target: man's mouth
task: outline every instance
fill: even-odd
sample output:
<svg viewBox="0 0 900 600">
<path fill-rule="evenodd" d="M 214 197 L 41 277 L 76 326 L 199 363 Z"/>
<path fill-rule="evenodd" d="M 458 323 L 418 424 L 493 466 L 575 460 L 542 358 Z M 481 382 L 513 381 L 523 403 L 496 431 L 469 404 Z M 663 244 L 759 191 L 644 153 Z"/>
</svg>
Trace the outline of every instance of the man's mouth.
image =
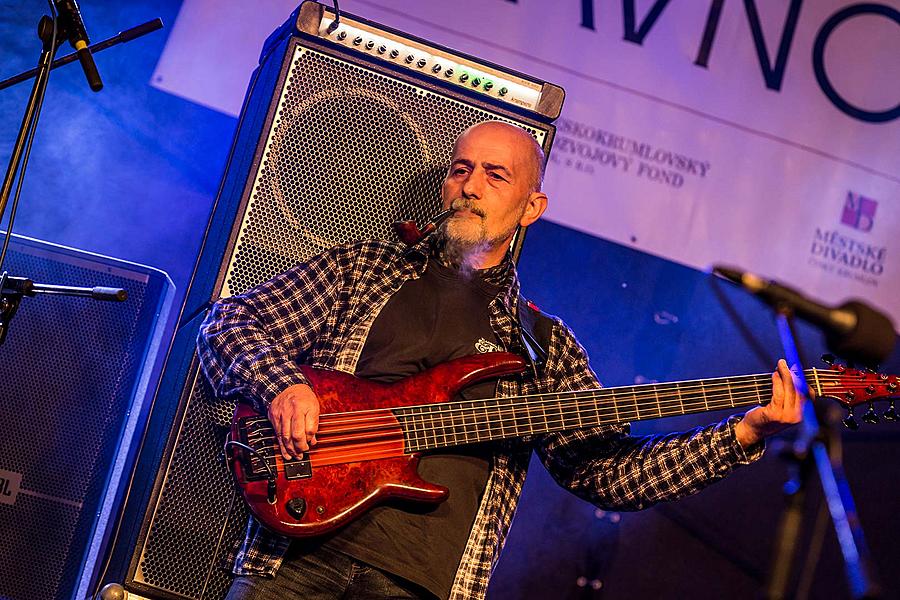
<svg viewBox="0 0 900 600">
<path fill-rule="evenodd" d="M 459 216 L 472 216 L 480 218 L 478 219 L 483 219 L 484 215 L 482 211 L 478 208 L 463 206 L 456 205 L 456 203 L 450 204 L 455 210 L 454 217 Z"/>
</svg>

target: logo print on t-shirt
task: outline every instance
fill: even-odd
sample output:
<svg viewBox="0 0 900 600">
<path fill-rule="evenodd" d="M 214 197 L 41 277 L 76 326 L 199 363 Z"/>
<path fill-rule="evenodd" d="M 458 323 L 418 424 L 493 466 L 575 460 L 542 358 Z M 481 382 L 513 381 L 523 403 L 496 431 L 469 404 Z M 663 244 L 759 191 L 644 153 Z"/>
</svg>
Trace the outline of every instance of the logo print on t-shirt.
<svg viewBox="0 0 900 600">
<path fill-rule="evenodd" d="M 502 349 L 497 345 L 489 341 L 484 338 L 479 338 L 475 343 L 475 348 L 478 353 L 498 352 Z"/>
</svg>

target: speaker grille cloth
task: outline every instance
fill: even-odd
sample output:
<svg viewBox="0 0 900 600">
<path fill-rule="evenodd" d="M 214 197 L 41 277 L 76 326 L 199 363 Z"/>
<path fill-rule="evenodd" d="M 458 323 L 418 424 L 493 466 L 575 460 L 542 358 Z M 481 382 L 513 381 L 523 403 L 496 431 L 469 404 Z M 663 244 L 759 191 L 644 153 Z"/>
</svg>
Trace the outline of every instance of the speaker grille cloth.
<svg viewBox="0 0 900 600">
<path fill-rule="evenodd" d="M 369 238 L 396 239 L 391 224 L 397 220 L 414 219 L 421 224 L 440 210 L 440 183 L 447 169 L 454 139 L 466 128 L 482 120 L 499 119 L 524 127 L 543 145 L 545 132 L 502 116 L 298 45 L 254 182 L 249 203 L 221 295 L 239 294 L 304 260 L 339 243 Z"/>
<path fill-rule="evenodd" d="M 245 507 L 234 491 L 222 454 L 226 430 L 218 424 L 229 422 L 234 408 L 212 402 L 211 390 L 199 370 L 195 367 L 193 385 L 163 486 L 164 490 L 150 525 L 150 530 L 141 555 L 137 580 L 147 585 L 187 598 L 223 598 L 231 579 L 221 567 L 227 551 L 243 530 L 247 514 Z"/>
<path fill-rule="evenodd" d="M 23 299 L 0 355 L 0 469 L 22 474 L 21 489 L 13 505 L 0 504 L 0 529 L 5 539 L 0 546 L 0 599 L 70 597 L 78 574 L 122 428 L 132 400 L 133 388 L 143 357 L 143 340 L 134 340 L 146 288 L 146 277 L 124 273 L 87 259 L 78 259 L 12 243 L 7 266 L 12 274 L 25 275 L 37 282 L 69 285 L 123 287 L 128 293 L 127 303 L 99 302 L 84 298 L 45 296 Z"/>
<path fill-rule="evenodd" d="M 420 225 L 440 210 L 440 183 L 446 171 L 455 138 L 469 126 L 488 119 L 502 120 L 524 127 L 543 145 L 547 132 L 305 47 L 297 44 L 257 171 L 251 174 L 253 184 L 232 253 L 220 297 L 240 293 L 336 244 L 368 238 L 397 239 L 390 225 L 396 220 L 415 219 Z M 210 405 L 211 391 L 194 366 L 183 421 L 133 580 L 185 598 L 223 599 L 231 579 L 219 567 L 230 546 L 243 532 L 247 513 L 219 456 L 226 424 L 230 421 L 233 405 Z"/>
</svg>

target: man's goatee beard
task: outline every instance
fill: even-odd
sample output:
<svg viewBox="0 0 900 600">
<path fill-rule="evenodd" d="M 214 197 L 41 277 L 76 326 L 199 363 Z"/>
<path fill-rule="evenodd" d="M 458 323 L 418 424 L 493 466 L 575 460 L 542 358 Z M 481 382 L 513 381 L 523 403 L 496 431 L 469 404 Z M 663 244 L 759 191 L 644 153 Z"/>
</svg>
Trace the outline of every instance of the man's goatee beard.
<svg viewBox="0 0 900 600">
<path fill-rule="evenodd" d="M 484 239 L 476 241 L 464 240 L 448 234 L 446 227 L 442 227 L 438 232 L 439 242 L 442 246 L 442 254 L 446 261 L 459 268 L 461 274 L 467 277 L 471 275 L 482 262 L 483 257 L 493 248 L 490 242 Z"/>
</svg>

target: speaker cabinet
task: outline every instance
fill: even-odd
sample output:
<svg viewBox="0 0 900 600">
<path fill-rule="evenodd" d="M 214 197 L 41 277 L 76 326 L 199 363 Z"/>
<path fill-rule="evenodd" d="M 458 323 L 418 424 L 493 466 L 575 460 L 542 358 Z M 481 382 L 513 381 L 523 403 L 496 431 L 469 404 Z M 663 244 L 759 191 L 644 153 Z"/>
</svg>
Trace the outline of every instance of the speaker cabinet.
<svg viewBox="0 0 900 600">
<path fill-rule="evenodd" d="M 158 447 L 145 444 L 131 490 L 131 501 L 105 581 L 123 583 L 128 590 L 151 598 L 223 598 L 231 578 L 221 567 L 222 559 L 243 531 L 247 515 L 221 459 L 224 430 L 233 407 L 209 403 L 211 393 L 199 371 L 194 346 L 200 319 L 211 300 L 242 292 L 336 244 L 366 238 L 395 239 L 392 222 L 411 218 L 422 224 L 440 210 L 439 186 L 448 166 L 454 140 L 464 129 L 483 120 L 502 120 L 523 127 L 549 152 L 563 96 L 561 88 L 344 13 L 337 28 L 328 29 L 335 15 L 318 3 L 306 2 L 267 41 L 248 90 L 232 150 L 187 299 L 180 328 L 168 359 L 147 438 L 167 440 Z"/>
<path fill-rule="evenodd" d="M 23 299 L 0 351 L 0 527 L 0 599 L 72 598 L 79 587 L 84 590 L 105 538 L 108 517 L 119 503 L 118 484 L 133 457 L 131 442 L 146 415 L 142 401 L 153 380 L 153 364 L 175 289 L 165 272 L 14 235 L 5 267 L 14 276 L 25 276 L 40 283 L 85 287 L 102 286 L 125 288 L 129 298 L 124 302 L 103 302 L 81 297 L 42 295 Z"/>
</svg>

